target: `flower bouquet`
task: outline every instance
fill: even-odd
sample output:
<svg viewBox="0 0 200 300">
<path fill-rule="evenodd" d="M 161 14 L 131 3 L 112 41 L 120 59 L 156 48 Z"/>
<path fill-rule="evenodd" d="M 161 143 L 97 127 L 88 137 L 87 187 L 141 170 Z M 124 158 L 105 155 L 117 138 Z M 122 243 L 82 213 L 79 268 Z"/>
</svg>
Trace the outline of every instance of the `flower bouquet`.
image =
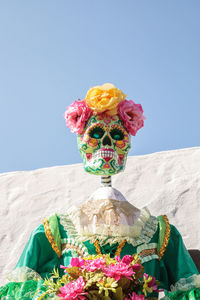
<svg viewBox="0 0 200 300">
<path fill-rule="evenodd" d="M 60 267 L 64 269 L 65 274 L 61 277 L 59 275 L 59 271 L 54 270 L 53 274 L 48 280 L 46 279 L 44 283 L 48 290 L 38 299 L 44 298 L 47 294 L 56 295 L 55 299 L 82 300 L 137 300 L 143 300 L 149 293 L 158 292 L 158 283 L 154 277 L 150 276 L 143 272 L 144 270 L 138 256 L 136 255 L 131 256 L 126 254 L 121 260 L 119 256 L 112 258 L 108 255 L 99 255 L 95 256 L 90 256 L 82 258 L 72 258 L 70 265 L 68 267 L 62 266 Z"/>
</svg>

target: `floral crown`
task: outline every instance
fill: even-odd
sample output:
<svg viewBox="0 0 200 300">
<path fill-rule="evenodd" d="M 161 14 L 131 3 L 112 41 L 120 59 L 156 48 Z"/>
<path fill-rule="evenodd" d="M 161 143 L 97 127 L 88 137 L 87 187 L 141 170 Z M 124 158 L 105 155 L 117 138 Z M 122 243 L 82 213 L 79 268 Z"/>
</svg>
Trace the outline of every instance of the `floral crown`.
<svg viewBox="0 0 200 300">
<path fill-rule="evenodd" d="M 78 134 L 82 134 L 87 122 L 92 115 L 98 115 L 103 113 L 109 116 L 117 115 L 122 122 L 128 133 L 135 136 L 138 130 L 144 126 L 144 119 L 143 110 L 141 105 L 136 103 L 131 100 L 125 100 L 126 96 L 121 90 L 116 88 L 113 84 L 107 83 L 100 86 L 90 88 L 84 100 L 75 101 L 69 106 L 65 112 L 64 117 L 66 121 L 66 125 L 70 128 L 72 132 L 76 132 Z"/>
</svg>

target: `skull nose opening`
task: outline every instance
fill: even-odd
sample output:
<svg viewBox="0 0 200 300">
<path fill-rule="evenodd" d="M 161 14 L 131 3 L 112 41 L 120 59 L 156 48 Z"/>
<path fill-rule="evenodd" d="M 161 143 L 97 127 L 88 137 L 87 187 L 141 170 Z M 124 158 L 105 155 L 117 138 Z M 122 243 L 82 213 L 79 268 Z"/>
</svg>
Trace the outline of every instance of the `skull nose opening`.
<svg viewBox="0 0 200 300">
<path fill-rule="evenodd" d="M 102 142 L 103 146 L 107 146 L 105 145 L 111 146 L 112 144 L 111 139 L 108 137 L 110 136 L 106 136 L 104 137 Z"/>
</svg>

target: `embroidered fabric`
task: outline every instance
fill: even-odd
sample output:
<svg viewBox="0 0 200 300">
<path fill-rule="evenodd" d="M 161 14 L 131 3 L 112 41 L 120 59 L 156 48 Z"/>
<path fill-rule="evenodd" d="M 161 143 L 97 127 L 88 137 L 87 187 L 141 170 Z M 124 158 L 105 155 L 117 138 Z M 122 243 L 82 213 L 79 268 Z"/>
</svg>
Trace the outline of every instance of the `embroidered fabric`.
<svg viewBox="0 0 200 300">
<path fill-rule="evenodd" d="M 195 274 L 187 278 L 181 278 L 173 287 L 173 285 L 170 287 L 172 292 L 179 291 L 185 291 L 190 290 L 196 288 L 200 288 L 200 274 L 198 275 Z"/>
<path fill-rule="evenodd" d="M 147 262 L 153 259 L 157 259 L 159 258 L 157 252 L 157 243 L 150 243 L 148 244 L 143 244 L 137 247 L 137 253 L 141 259 L 141 261 L 142 263 Z"/>
<path fill-rule="evenodd" d="M 28 280 L 36 280 L 34 281 L 40 280 L 42 279 L 40 275 L 38 273 L 31 269 L 27 267 L 19 267 L 15 269 L 12 272 L 7 275 L 7 279 L 10 281 L 15 282 L 24 282 Z"/>
<path fill-rule="evenodd" d="M 66 214 L 59 215 L 61 224 L 67 232 L 68 236 L 75 239 L 79 242 L 90 241 L 90 243 L 94 243 L 97 238 L 101 246 L 102 246 L 108 243 L 111 245 L 117 242 L 119 243 L 125 240 L 134 246 L 137 246 L 143 243 L 148 243 L 156 231 L 158 225 L 158 221 L 156 217 L 151 216 L 147 208 L 145 208 L 140 211 L 138 210 L 127 201 L 120 201 L 107 199 L 88 202 L 86 204 L 79 207 L 73 207 L 72 209 L 68 210 Z"/>
<path fill-rule="evenodd" d="M 63 238 L 65 239 L 61 239 L 61 242 L 62 254 L 67 252 L 70 251 L 73 253 L 73 257 L 78 256 L 82 256 L 80 257 L 86 256 L 88 255 L 88 251 L 87 248 L 81 243 L 80 245 L 78 242 L 71 238 Z"/>
</svg>

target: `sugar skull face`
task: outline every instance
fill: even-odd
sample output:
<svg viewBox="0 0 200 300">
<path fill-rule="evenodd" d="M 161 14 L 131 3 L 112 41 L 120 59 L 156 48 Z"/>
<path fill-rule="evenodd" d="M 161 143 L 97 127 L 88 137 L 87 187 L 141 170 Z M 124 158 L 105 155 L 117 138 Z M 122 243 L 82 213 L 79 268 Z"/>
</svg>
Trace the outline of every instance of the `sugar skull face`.
<svg viewBox="0 0 200 300">
<path fill-rule="evenodd" d="M 130 140 L 130 136 L 125 129 L 121 121 L 117 115 L 111 116 L 103 114 L 94 116 L 92 116 L 89 120 L 85 128 L 83 133 L 77 136 L 78 143 L 78 147 L 82 157 L 85 171 L 97 175 L 105 175 L 110 176 L 118 173 L 124 169 L 127 157 L 128 152 L 131 147 Z"/>
</svg>

